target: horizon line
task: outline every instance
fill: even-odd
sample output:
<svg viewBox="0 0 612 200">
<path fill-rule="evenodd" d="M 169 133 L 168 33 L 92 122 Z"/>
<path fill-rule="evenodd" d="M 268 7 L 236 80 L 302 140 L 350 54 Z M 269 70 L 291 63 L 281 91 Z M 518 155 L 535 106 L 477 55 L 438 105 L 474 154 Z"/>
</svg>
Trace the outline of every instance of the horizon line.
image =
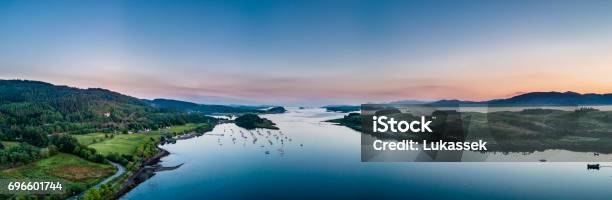
<svg viewBox="0 0 612 200">
<path fill-rule="evenodd" d="M 224 105 L 228 106 L 235 105 L 251 106 L 276 105 L 289 106 L 285 104 L 254 103 L 246 103 L 242 104 L 238 103 L 215 103 L 211 102 L 195 101 L 184 98 L 180 98 L 159 96 L 151 98 L 138 97 L 138 95 L 135 95 L 124 92 L 106 88 L 101 86 L 91 87 L 84 87 L 75 85 L 61 84 L 54 83 L 50 81 L 44 81 L 32 79 L 26 79 L 15 78 L 11 79 L 0 79 L 0 80 L 5 81 L 27 81 L 44 83 L 53 85 L 54 86 L 75 88 L 84 90 L 91 89 L 101 89 L 106 90 L 139 99 L 146 100 L 153 100 L 160 99 L 180 101 L 199 104 L 206 105 Z M 410 98 L 397 100 L 388 100 L 376 102 L 366 102 L 361 104 L 375 103 L 374 104 L 382 103 L 386 104 L 394 102 L 403 101 L 419 101 L 425 103 L 430 103 L 440 101 L 458 101 L 475 102 L 475 103 L 501 99 L 506 99 L 518 96 L 525 94 L 534 93 L 575 93 L 581 95 L 587 95 L 591 94 L 600 95 L 608 95 L 612 93 L 598 93 L 588 92 L 584 93 L 572 91 L 571 90 L 561 91 L 549 90 L 551 91 L 542 91 L 520 92 L 516 92 L 515 95 L 508 97 L 491 98 L 486 100 L 470 100 L 455 98 L 427 99 L 414 99 Z M 326 104 L 321 104 L 321 106 L 338 105 L 356 105 L 349 103 L 330 103 Z"/>
</svg>

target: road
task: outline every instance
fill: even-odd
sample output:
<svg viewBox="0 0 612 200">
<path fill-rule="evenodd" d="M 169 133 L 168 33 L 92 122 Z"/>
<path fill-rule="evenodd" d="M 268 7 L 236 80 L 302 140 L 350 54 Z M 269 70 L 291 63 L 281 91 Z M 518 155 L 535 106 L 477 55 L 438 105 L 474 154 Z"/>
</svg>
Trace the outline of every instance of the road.
<svg viewBox="0 0 612 200">
<path fill-rule="evenodd" d="M 117 169 L 116 173 L 106 178 L 102 181 L 96 185 L 92 187 L 97 189 L 101 187 L 104 184 L 108 183 L 117 177 L 118 177 L 125 173 L 126 172 L 126 168 L 120 164 L 109 161 L 107 161 Z M 67 199 L 70 200 L 75 200 L 79 199 L 82 195 L 84 195 L 87 190 L 69 198 Z"/>
</svg>

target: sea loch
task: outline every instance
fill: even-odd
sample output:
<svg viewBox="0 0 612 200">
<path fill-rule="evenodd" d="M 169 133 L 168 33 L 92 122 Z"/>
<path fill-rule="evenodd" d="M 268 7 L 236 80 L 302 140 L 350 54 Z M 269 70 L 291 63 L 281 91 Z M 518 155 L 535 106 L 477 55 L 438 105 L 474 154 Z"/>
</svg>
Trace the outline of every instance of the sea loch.
<svg viewBox="0 0 612 200">
<path fill-rule="evenodd" d="M 161 146 L 172 153 L 167 157 L 162 158 L 162 166 L 185 164 L 176 170 L 160 172 L 125 195 L 122 199 L 322 199 L 403 199 L 424 197 L 433 194 L 442 199 L 608 199 L 612 194 L 608 188 L 612 181 L 612 170 L 587 170 L 585 163 L 542 163 L 538 162 L 524 163 L 456 163 L 374 162 L 368 163 L 360 161 L 360 133 L 351 129 L 322 121 L 341 117 L 345 114 L 326 112 L 322 109 L 289 109 L 288 113 L 264 116 L 278 125 L 280 131 L 271 131 L 272 135 L 281 131 L 293 140 L 289 142 L 274 144 L 274 148 L 267 143 L 263 149 L 259 143 L 264 140 L 254 131 L 260 138 L 254 146 L 248 132 L 232 124 L 219 125 L 213 131 L 202 136 Z M 521 154 L 504 155 L 500 153 L 489 157 L 526 156 Z M 232 142 L 230 129 L 234 131 L 234 136 L 239 135 L 236 143 Z M 239 131 L 243 131 L 249 139 L 243 140 Z M 394 151 L 418 154 L 419 151 Z M 266 130 L 259 130 L 263 134 L 267 134 Z M 535 160 L 540 154 L 533 154 Z"/>
</svg>

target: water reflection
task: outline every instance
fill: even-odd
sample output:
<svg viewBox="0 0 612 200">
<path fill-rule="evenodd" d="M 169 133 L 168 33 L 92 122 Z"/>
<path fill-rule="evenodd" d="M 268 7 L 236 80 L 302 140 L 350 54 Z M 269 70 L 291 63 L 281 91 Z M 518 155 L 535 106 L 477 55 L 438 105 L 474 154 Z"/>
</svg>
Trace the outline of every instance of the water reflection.
<svg viewBox="0 0 612 200">
<path fill-rule="evenodd" d="M 263 129 L 253 130 L 253 134 L 232 124 L 222 124 L 206 135 L 162 146 L 172 154 L 162 159 L 164 166 L 174 166 L 185 163 L 176 170 L 160 172 L 125 195 L 122 199 L 423 199 L 433 196 L 440 199 L 608 199 L 612 194 L 609 188 L 612 183 L 612 168 L 602 168 L 610 163 L 601 163 L 601 170 L 586 170 L 586 163 L 552 163 L 548 162 L 518 163 L 425 163 L 405 162 L 365 163 L 360 161 L 360 133 L 344 127 L 322 122 L 326 120 L 341 117 L 340 113 L 327 113 L 320 109 L 292 109 L 289 113 L 264 116 L 277 124 L 281 131 L 270 130 L 270 135 Z M 245 134 L 246 139 L 241 137 L 240 129 Z M 282 147 L 282 153 L 277 150 Z"/>
</svg>

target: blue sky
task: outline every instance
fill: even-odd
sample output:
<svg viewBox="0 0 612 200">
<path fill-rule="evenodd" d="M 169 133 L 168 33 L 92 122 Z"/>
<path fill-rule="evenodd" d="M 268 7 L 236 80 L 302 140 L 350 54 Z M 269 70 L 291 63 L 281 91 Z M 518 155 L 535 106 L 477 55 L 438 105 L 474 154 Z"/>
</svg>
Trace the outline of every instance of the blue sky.
<svg viewBox="0 0 612 200">
<path fill-rule="evenodd" d="M 81 87 L 102 87 L 143 98 L 165 97 L 208 103 L 223 103 L 313 105 L 406 99 L 428 99 L 457 98 L 474 100 L 506 97 L 529 91 L 545 91 L 612 92 L 612 41 L 612 1 L 301 1 L 31 1 L 0 1 L 0 79 L 32 79 Z"/>
</svg>

